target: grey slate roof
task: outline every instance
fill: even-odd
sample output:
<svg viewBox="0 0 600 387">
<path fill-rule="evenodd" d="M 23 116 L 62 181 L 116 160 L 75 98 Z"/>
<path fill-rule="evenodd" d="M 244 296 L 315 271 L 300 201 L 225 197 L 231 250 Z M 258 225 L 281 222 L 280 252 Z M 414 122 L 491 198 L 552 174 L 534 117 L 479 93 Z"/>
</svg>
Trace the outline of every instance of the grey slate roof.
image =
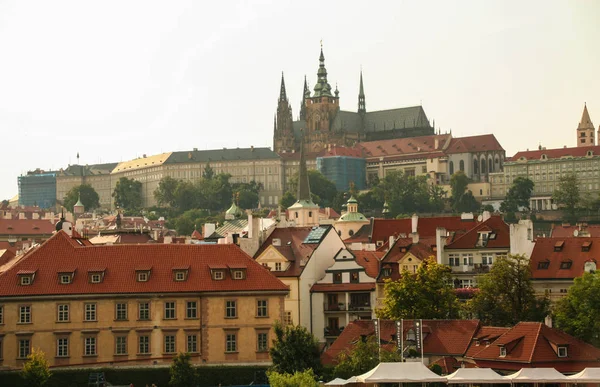
<svg viewBox="0 0 600 387">
<path fill-rule="evenodd" d="M 113 169 L 119 164 L 117 163 L 105 163 L 103 164 L 81 165 L 71 165 L 67 168 L 59 172 L 59 174 L 67 176 L 87 176 L 105 174 L 110 174 Z"/>
<path fill-rule="evenodd" d="M 165 160 L 165 164 L 198 162 L 203 163 L 222 161 L 249 160 L 260 159 L 277 159 L 280 157 L 269 148 L 240 148 L 226 149 L 212 150 L 203 150 L 181 151 L 174 152 Z"/>
</svg>

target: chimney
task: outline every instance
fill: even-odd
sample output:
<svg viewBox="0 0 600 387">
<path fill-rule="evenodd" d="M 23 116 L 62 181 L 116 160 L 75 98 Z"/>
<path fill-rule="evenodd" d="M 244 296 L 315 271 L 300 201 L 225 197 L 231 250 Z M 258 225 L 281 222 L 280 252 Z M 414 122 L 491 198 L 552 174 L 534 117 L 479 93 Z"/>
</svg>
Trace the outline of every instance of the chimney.
<svg viewBox="0 0 600 387">
<path fill-rule="evenodd" d="M 163 242 L 165 244 L 171 244 L 172 242 L 172 237 L 170 236 L 165 236 Z"/>
<path fill-rule="evenodd" d="M 436 137 L 435 136 L 434 143 L 434 148 L 436 151 L 439 147 L 439 139 Z"/>
<path fill-rule="evenodd" d="M 417 232 L 413 232 L 415 233 L 411 233 L 412 240 L 412 244 L 416 244 L 419 243 L 419 233 Z"/>
<path fill-rule="evenodd" d="M 483 211 L 482 216 L 482 221 L 484 222 L 491 218 L 491 213 L 488 211 Z"/>
<path fill-rule="evenodd" d="M 213 234 L 215 232 L 216 228 L 215 224 L 213 223 L 207 223 L 205 224 L 204 225 L 204 235 L 203 233 L 204 238 L 206 238 Z"/>
<path fill-rule="evenodd" d="M 443 253 L 446 240 L 447 232 L 445 228 L 439 227 L 437 228 L 436 229 L 436 253 L 437 263 L 439 264 L 443 264 Z"/>
<path fill-rule="evenodd" d="M 415 234 L 416 233 L 418 232 L 418 215 L 414 214 L 413 213 L 411 220 L 411 233 Z"/>
<path fill-rule="evenodd" d="M 389 238 L 389 244 L 388 249 L 391 248 L 395 241 L 395 239 L 394 235 L 390 235 Z"/>
<path fill-rule="evenodd" d="M 254 227 L 253 218 L 252 214 L 250 210 L 247 211 L 248 217 L 248 224 L 247 237 L 248 239 L 252 239 L 253 237 Z"/>
</svg>

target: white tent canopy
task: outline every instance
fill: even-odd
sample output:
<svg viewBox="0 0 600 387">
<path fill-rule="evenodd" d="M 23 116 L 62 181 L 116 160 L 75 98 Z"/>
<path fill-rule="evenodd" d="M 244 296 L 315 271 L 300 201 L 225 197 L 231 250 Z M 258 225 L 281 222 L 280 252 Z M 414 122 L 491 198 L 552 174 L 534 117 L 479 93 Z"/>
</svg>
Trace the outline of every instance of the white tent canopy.
<svg viewBox="0 0 600 387">
<path fill-rule="evenodd" d="M 506 379 L 513 382 L 534 383 L 568 383 L 572 381 L 570 379 L 553 368 L 524 368 L 519 371 L 511 375 L 505 376 Z"/>
<path fill-rule="evenodd" d="M 576 374 L 567 377 L 571 383 L 575 382 L 576 383 L 600 383 L 600 368 L 587 368 L 582 371 Z"/>
<path fill-rule="evenodd" d="M 446 378 L 438 375 L 434 373 L 421 363 L 412 362 L 402 363 L 399 362 L 395 363 L 381 363 L 371 370 L 364 374 L 357 376 L 357 381 L 364 383 L 418 383 L 441 382 L 446 382 Z"/>
<path fill-rule="evenodd" d="M 338 386 L 345 385 L 347 381 L 344 379 L 340 378 L 336 378 L 331 381 L 327 383 L 325 383 L 325 385 L 330 386 Z"/>
<path fill-rule="evenodd" d="M 505 379 L 505 378 L 489 368 L 461 368 L 447 376 L 447 384 L 474 384 L 478 383 L 485 384 L 510 383 L 510 380 Z"/>
<path fill-rule="evenodd" d="M 356 376 L 352 376 L 352 377 L 347 380 L 346 380 L 345 384 L 358 383 L 359 383 L 359 382 Z"/>
</svg>

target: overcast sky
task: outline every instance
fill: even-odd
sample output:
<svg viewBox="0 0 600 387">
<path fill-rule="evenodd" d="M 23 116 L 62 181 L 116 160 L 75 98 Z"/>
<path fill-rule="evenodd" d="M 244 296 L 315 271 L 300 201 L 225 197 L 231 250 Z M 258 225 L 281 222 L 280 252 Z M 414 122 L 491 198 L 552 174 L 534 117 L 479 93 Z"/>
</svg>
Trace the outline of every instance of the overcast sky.
<svg viewBox="0 0 600 387">
<path fill-rule="evenodd" d="M 35 168 L 56 169 L 75 163 L 79 151 L 81 164 L 119 161 L 166 151 L 231 147 L 272 146 L 273 121 L 282 70 L 295 119 L 298 114 L 304 74 L 311 88 L 315 85 L 320 40 L 323 44 L 330 84 L 339 83 L 341 109 L 356 110 L 360 67 L 364 73 L 367 111 L 423 104 L 426 114 L 444 131 L 451 129 L 454 136 L 494 133 L 510 156 L 526 148 L 575 146 L 575 132 L 585 101 L 596 128 L 600 123 L 600 1 L 462 1 L 275 1 L 271 2 L 195 1 L 0 1 L 0 200 L 17 194 L 17 176 Z"/>
</svg>

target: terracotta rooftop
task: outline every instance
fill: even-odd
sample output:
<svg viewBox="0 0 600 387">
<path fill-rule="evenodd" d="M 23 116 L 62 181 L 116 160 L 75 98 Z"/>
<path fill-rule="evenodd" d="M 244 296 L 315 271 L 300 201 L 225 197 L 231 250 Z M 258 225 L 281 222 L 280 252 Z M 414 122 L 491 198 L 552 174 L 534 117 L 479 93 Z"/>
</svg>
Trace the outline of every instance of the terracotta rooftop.
<svg viewBox="0 0 600 387">
<path fill-rule="evenodd" d="M 584 272 L 586 261 L 598 265 L 597 260 L 600 259 L 600 238 L 574 237 L 566 238 L 538 238 L 535 243 L 529 262 L 533 279 L 572 279 L 581 276 Z"/>
<path fill-rule="evenodd" d="M 55 227 L 53 223 L 48 220 L 15 219 L 0 219 L 0 235 L 11 235 L 18 236 L 25 235 L 48 236 L 55 231 Z"/>
<path fill-rule="evenodd" d="M 357 264 L 358 264 L 364 268 L 367 275 L 372 278 L 377 278 L 379 271 L 379 267 L 380 261 L 383 257 L 385 253 L 377 251 L 367 251 L 359 250 L 357 251 L 353 251 L 351 252 L 356 259 Z"/>
<path fill-rule="evenodd" d="M 600 146 L 587 146 L 583 147 L 578 147 L 536 150 L 528 151 L 520 151 L 505 161 L 510 162 L 515 162 L 523 158 L 526 160 L 540 160 L 544 154 L 549 159 L 554 159 L 564 157 L 585 157 L 590 151 L 595 156 L 600 155 Z"/>
<path fill-rule="evenodd" d="M 551 231 L 551 237 L 567 238 L 575 236 L 575 234 L 580 237 L 586 236 L 589 237 L 600 237 L 600 225 L 596 224 L 582 224 L 574 225 L 565 224 L 559 225 L 553 227 Z"/>
<path fill-rule="evenodd" d="M 474 219 L 462 220 L 460 216 L 450 216 L 446 217 L 418 217 L 417 231 L 421 238 L 435 237 L 436 233 L 436 228 L 441 227 L 450 232 L 465 232 L 476 226 L 478 222 Z M 373 243 L 380 241 L 384 242 L 388 241 L 390 236 L 397 236 L 404 235 L 406 238 L 412 231 L 412 218 L 404 218 L 402 219 L 374 219 L 372 228 L 371 241 Z"/>
<path fill-rule="evenodd" d="M 509 225 L 504 222 L 500 216 L 492 216 L 488 219 L 478 224 L 463 234 L 454 237 L 444 249 L 473 249 L 478 247 L 493 248 L 510 248 L 510 234 Z M 480 232 L 486 232 L 489 237 L 485 243 L 480 240 Z"/>
<path fill-rule="evenodd" d="M 1 275 L 3 285 L 0 289 L 0 297 L 23 296 L 81 294 L 197 292 L 231 291 L 287 291 L 287 287 L 267 270 L 252 260 L 235 245 L 201 245 L 157 244 L 90 246 L 81 240 L 71 238 L 61 230 L 35 250 L 29 252 L 16 264 Z M 247 274 L 245 280 L 235 280 L 228 274 L 220 281 L 212 280 L 209 266 L 213 264 L 246 265 Z M 66 268 L 75 272 L 73 282 L 69 284 L 58 284 L 58 272 Z M 189 266 L 187 281 L 173 281 L 173 268 Z M 88 272 L 96 271 L 99 267 L 106 268 L 102 283 L 89 283 Z M 35 278 L 30 286 L 20 286 L 17 273 L 35 272 Z M 147 282 L 138 282 L 136 278 L 136 270 L 151 270 L 150 277 Z"/>
<path fill-rule="evenodd" d="M 313 284 L 310 291 L 313 292 L 342 292 L 365 291 L 372 291 L 376 289 L 376 285 L 373 281 L 373 283 L 342 283 L 338 284 L 334 283 L 330 284 L 326 283 L 321 284 L 317 283 Z"/>
<path fill-rule="evenodd" d="M 378 277 L 378 282 L 382 282 L 387 279 L 396 280 L 400 279 L 401 275 L 401 269 L 397 263 L 401 260 L 408 254 L 410 254 L 422 261 L 430 257 L 435 257 L 435 253 L 432 247 L 435 245 L 435 238 L 422 239 L 417 243 L 412 243 L 412 238 L 398 238 L 382 259 L 381 268 L 391 268 L 391 276 L 384 276 L 382 271 Z"/>
<path fill-rule="evenodd" d="M 445 153 L 450 154 L 474 152 L 497 151 L 502 151 L 504 150 L 493 134 L 486 134 L 484 135 L 471 136 L 456 138 L 452 138 L 448 147 L 445 151 Z"/>
<path fill-rule="evenodd" d="M 448 133 L 443 135 L 434 135 L 415 137 L 363 142 L 358 144 L 363 150 L 363 154 L 366 159 L 384 157 L 402 156 L 412 158 L 421 158 L 432 157 L 433 152 L 439 156 L 444 156 L 443 150 L 447 147 L 451 137 Z M 437 141 L 437 149 L 436 146 L 436 139 Z"/>
</svg>

